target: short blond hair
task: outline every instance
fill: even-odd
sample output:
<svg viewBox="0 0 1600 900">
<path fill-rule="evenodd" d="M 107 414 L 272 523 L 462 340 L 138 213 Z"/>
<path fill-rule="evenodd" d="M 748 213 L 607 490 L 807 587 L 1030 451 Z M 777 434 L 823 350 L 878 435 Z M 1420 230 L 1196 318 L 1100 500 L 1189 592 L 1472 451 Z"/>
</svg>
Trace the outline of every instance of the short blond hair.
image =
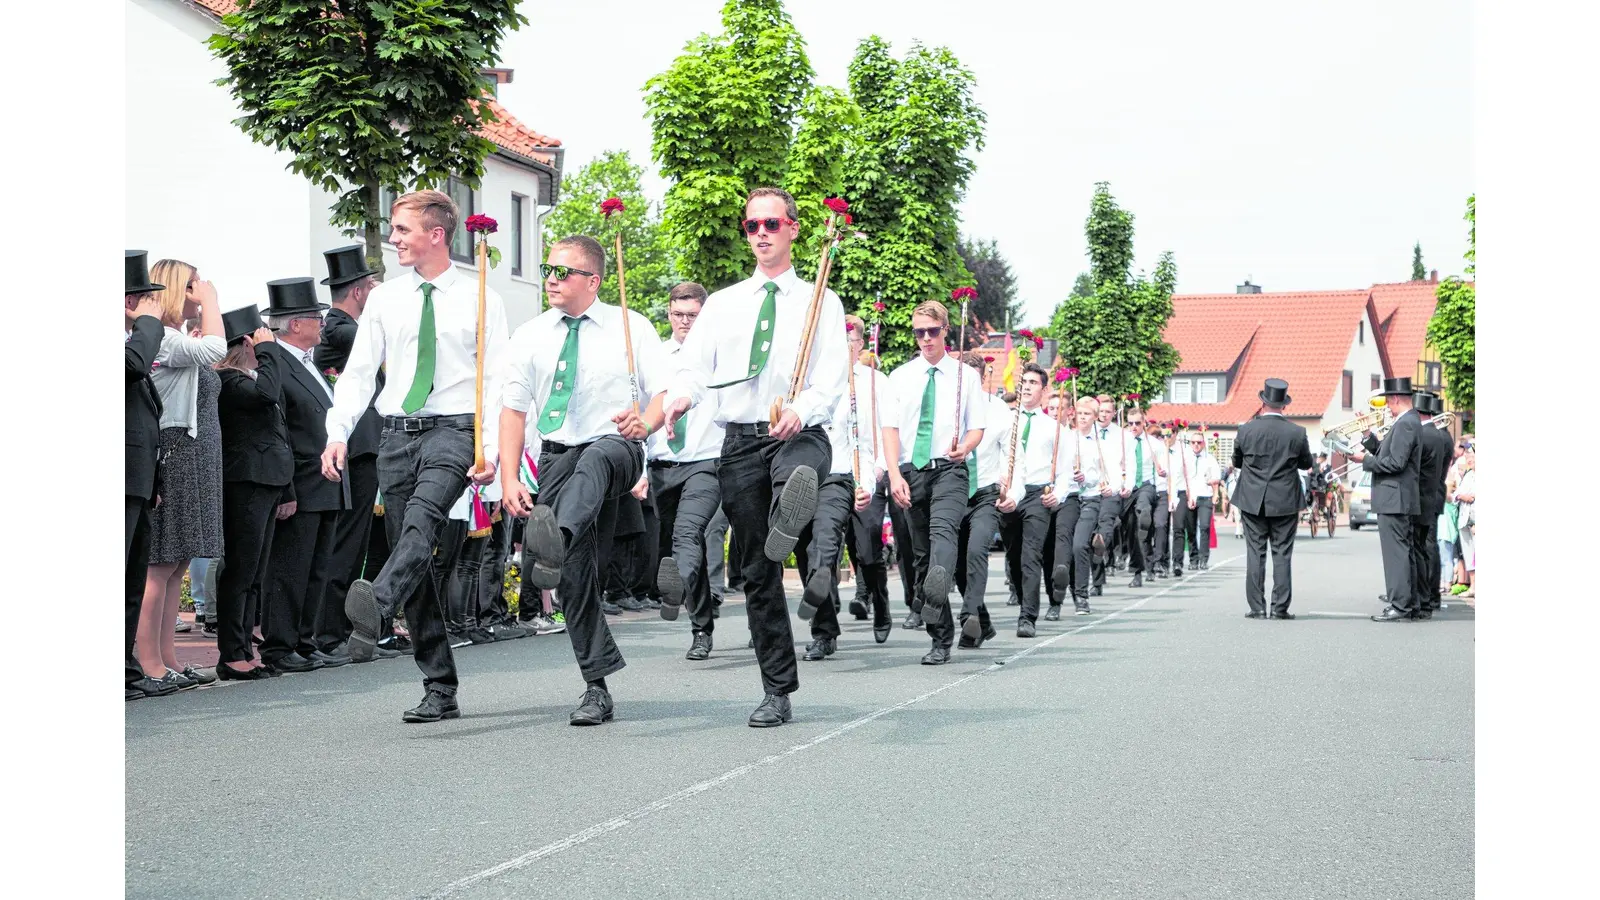
<svg viewBox="0 0 1600 900">
<path fill-rule="evenodd" d="M 196 276 L 196 267 L 188 263 L 172 259 L 160 259 L 150 269 L 150 282 L 165 286 L 157 295 L 162 307 L 161 318 L 164 325 L 177 328 L 184 323 L 184 309 L 189 281 Z"/>
<path fill-rule="evenodd" d="M 1084 396 L 1079 398 L 1076 404 L 1076 410 L 1083 411 L 1096 412 L 1099 406 L 1098 402 L 1094 397 L 1088 396 Z"/>
<path fill-rule="evenodd" d="M 915 307 L 912 313 L 913 317 L 920 315 L 934 319 L 944 326 L 948 327 L 949 321 L 948 309 L 939 301 L 930 300 L 922 302 Z"/>
<path fill-rule="evenodd" d="M 861 334 L 864 340 L 866 334 L 863 320 L 860 317 L 853 314 L 847 314 L 845 317 L 847 334 L 852 331 Z"/>
<path fill-rule="evenodd" d="M 421 190 L 401 195 L 394 203 L 391 210 L 391 217 L 396 210 L 409 210 L 417 212 L 426 229 L 440 228 L 444 229 L 447 242 L 452 239 L 460 220 L 459 208 L 455 201 L 446 193 L 436 190 Z"/>
</svg>

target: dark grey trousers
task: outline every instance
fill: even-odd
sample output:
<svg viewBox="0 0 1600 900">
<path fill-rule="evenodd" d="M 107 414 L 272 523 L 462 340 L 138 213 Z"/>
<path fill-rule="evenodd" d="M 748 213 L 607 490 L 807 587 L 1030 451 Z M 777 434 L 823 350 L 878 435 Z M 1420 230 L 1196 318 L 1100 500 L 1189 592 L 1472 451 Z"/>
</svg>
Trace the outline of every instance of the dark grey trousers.
<svg viewBox="0 0 1600 900">
<path fill-rule="evenodd" d="M 694 633 L 712 633 L 714 623 L 707 537 L 709 525 L 719 508 L 720 498 L 716 458 L 673 466 L 654 463 L 650 467 L 651 490 L 656 506 L 661 557 L 672 557 L 685 588 L 685 600 Z M 720 540 L 715 549 L 715 555 L 721 557 Z M 656 573 L 652 571 L 649 576 L 653 584 Z"/>
</svg>

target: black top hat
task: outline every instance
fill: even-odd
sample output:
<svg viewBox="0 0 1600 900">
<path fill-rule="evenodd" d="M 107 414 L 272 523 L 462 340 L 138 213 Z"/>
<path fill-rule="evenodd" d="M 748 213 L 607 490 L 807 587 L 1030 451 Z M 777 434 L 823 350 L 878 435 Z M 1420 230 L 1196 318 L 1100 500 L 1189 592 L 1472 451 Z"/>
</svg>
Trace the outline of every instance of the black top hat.
<svg viewBox="0 0 1600 900">
<path fill-rule="evenodd" d="M 251 305 L 224 313 L 222 317 L 227 344 L 231 345 L 238 342 L 258 329 L 265 327 L 258 306 Z"/>
<path fill-rule="evenodd" d="M 1258 393 L 1259 400 L 1270 406 L 1277 407 L 1287 406 L 1292 400 L 1287 392 L 1288 388 L 1287 382 L 1281 379 L 1269 378 L 1265 380 L 1263 391 Z"/>
<path fill-rule="evenodd" d="M 1418 391 L 1413 394 L 1413 404 L 1419 414 L 1430 415 L 1436 415 L 1442 411 L 1442 405 L 1436 395 L 1428 391 Z"/>
<path fill-rule="evenodd" d="M 125 295 L 165 290 L 165 285 L 150 283 L 147 265 L 147 251 L 139 250 L 125 250 Z"/>
<path fill-rule="evenodd" d="M 365 245 L 357 244 L 323 252 L 330 277 L 322 280 L 321 284 L 336 288 L 364 277 L 376 274 L 368 265 L 364 253 Z"/>
<path fill-rule="evenodd" d="M 330 309 L 329 305 L 318 302 L 312 277 L 301 277 L 275 280 L 267 283 L 269 308 L 262 314 L 267 317 L 289 316 L 318 313 Z"/>
<path fill-rule="evenodd" d="M 1383 384 L 1382 394 L 1386 396 L 1395 395 L 1411 395 L 1413 391 L 1410 377 L 1406 377 L 1384 379 Z"/>
</svg>

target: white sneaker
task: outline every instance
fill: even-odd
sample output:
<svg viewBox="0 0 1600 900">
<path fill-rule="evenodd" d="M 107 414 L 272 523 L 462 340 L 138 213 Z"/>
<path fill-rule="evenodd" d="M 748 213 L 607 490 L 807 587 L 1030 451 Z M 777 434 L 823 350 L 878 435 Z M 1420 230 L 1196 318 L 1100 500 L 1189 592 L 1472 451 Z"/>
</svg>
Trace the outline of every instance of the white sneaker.
<svg viewBox="0 0 1600 900">
<path fill-rule="evenodd" d="M 185 621 L 180 617 L 177 618 L 174 630 L 175 633 L 187 633 L 191 632 L 193 627 L 192 623 Z"/>
</svg>

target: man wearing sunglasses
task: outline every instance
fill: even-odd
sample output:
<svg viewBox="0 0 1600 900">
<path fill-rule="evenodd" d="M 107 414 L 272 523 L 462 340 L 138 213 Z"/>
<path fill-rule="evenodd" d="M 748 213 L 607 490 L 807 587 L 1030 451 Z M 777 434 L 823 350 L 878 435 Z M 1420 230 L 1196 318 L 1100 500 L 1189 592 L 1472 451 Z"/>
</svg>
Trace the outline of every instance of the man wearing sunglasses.
<svg viewBox="0 0 1600 900">
<path fill-rule="evenodd" d="M 1187 431 L 1180 436 L 1178 459 L 1175 463 L 1178 495 L 1169 499 L 1169 508 L 1174 513 L 1172 557 L 1175 577 L 1181 576 L 1182 552 L 1186 541 L 1188 547 L 1190 564 L 1193 569 L 1204 571 L 1209 567 L 1209 537 L 1212 524 L 1214 491 L 1221 480 L 1220 464 L 1206 448 L 1204 433 Z"/>
<path fill-rule="evenodd" d="M 748 720 L 752 727 L 782 726 L 793 716 L 788 695 L 798 689 L 798 664 L 782 581 L 783 565 L 815 513 L 819 473 L 827 472 L 833 454 L 824 428 L 846 391 L 848 361 L 843 304 L 831 290 L 824 291 L 807 367 L 794 398 L 787 402 L 775 424 L 770 424 L 773 400 L 787 397 L 801 349 L 814 286 L 800 280 L 792 265 L 792 246 L 799 233 L 794 198 L 778 188 L 757 188 L 747 196 L 743 228 L 757 268 L 750 278 L 711 294 L 677 358 L 676 374 L 667 391 L 651 405 L 647 418 L 652 428 L 664 425 L 671 439 L 685 414 L 709 416 L 725 430 L 718 475 L 725 513 L 737 540 L 749 621 L 766 696 Z"/>
<path fill-rule="evenodd" d="M 920 353 L 889 375 L 891 399 L 885 401 L 882 425 L 886 459 L 899 464 L 889 470 L 891 499 L 905 511 L 915 584 L 920 585 L 920 615 L 932 640 L 932 649 L 922 662 L 934 665 L 947 660 L 956 629 L 947 609 L 959 552 L 959 528 L 968 504 L 969 488 L 975 479 L 969 458 L 983 437 L 989 410 L 979 375 L 946 352 L 949 313 L 941 301 L 927 301 L 913 309 L 912 328 Z M 957 384 L 962 400 L 957 409 Z"/>
<path fill-rule="evenodd" d="M 596 240 L 582 235 L 564 238 L 551 246 L 547 264 L 541 267 L 551 308 L 519 328 L 512 338 L 504 374 L 500 423 L 501 459 L 521 459 L 530 415 L 541 439 L 537 505 L 511 465 L 502 472 L 503 504 L 515 516 L 524 516 L 523 584 L 559 591 L 568 632 L 587 689 L 568 721 L 575 726 L 594 726 L 613 719 L 614 706 L 606 678 L 626 666 L 602 612 L 600 559 L 608 559 L 623 500 L 639 481 L 645 468 L 642 441 L 648 433 L 633 403 L 644 403 L 665 384 L 666 364 L 652 325 L 638 312 L 628 311 L 637 386 L 628 370 L 630 350 L 620 308 L 596 301 L 605 266 L 604 250 Z"/>
<path fill-rule="evenodd" d="M 1050 472 L 1056 449 L 1055 421 L 1048 416 L 1043 405 L 1048 377 L 1044 369 L 1032 361 L 1023 367 L 1019 382 L 1020 416 L 1006 418 L 1008 426 L 1014 424 L 1021 431 L 1013 438 L 1008 432 L 1001 446 L 1002 458 L 1015 450 L 1013 481 L 1020 482 L 1025 491 L 1015 508 L 1006 512 L 1000 520 L 1008 575 L 1025 611 L 1038 616 L 1044 545 L 1054 511 L 1060 505 L 1053 491 L 1045 492 L 1051 485 Z"/>
</svg>

